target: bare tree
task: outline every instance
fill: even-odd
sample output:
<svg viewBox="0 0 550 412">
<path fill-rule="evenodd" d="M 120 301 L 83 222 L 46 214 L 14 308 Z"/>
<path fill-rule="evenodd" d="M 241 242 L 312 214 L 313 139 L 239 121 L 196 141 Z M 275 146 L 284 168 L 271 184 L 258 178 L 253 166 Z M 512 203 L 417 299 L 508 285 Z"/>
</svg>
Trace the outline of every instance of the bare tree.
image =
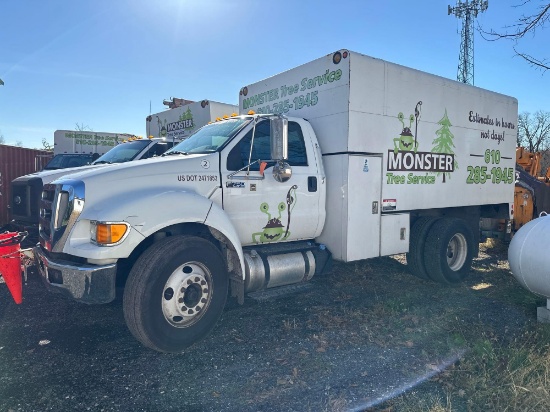
<svg viewBox="0 0 550 412">
<path fill-rule="evenodd" d="M 528 151 L 533 153 L 546 151 L 550 149 L 550 112 L 539 110 L 532 115 L 528 112 L 521 113 L 518 117 L 518 129 L 517 144 L 527 149 Z"/>
<path fill-rule="evenodd" d="M 528 35 L 534 36 L 538 30 L 544 30 L 550 21 L 550 3 L 546 1 L 541 1 L 541 4 L 537 7 L 535 12 L 528 14 L 522 14 L 513 25 L 504 27 L 503 31 L 485 30 L 481 27 L 478 28 L 482 35 L 486 40 L 493 41 L 504 39 L 510 40 L 514 42 L 513 51 L 519 56 L 524 59 L 532 66 L 543 70 L 544 71 L 550 69 L 550 62 L 547 57 L 533 56 L 520 50 L 520 40 L 522 40 Z M 514 7 L 522 7 L 528 5 L 533 0 L 523 0 L 523 2 Z"/>
<path fill-rule="evenodd" d="M 15 146 L 18 147 L 23 147 L 23 142 L 21 140 L 17 140 L 15 143 Z"/>
<path fill-rule="evenodd" d="M 46 138 L 42 138 L 42 147 L 39 149 L 47 151 L 53 151 L 54 147 L 54 145 L 48 142 Z"/>
<path fill-rule="evenodd" d="M 0 131 L 0 144 L 5 144 L 5 139 L 2 133 Z"/>
<path fill-rule="evenodd" d="M 83 123 L 80 123 L 79 125 L 78 121 L 75 125 L 75 131 L 83 132 L 84 131 L 92 131 L 93 133 L 93 129 Z"/>
</svg>

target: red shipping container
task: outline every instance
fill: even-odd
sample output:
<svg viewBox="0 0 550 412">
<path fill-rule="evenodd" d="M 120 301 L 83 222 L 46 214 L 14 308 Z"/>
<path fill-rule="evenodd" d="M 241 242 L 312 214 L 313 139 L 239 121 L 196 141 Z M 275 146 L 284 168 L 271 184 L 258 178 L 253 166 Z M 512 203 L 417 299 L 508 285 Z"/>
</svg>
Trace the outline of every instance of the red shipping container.
<svg viewBox="0 0 550 412">
<path fill-rule="evenodd" d="M 14 146 L 0 145 L 0 227 L 9 222 L 9 208 L 11 196 L 10 182 L 18 177 L 41 170 L 54 155 L 50 152 L 40 150 L 17 147 Z"/>
</svg>

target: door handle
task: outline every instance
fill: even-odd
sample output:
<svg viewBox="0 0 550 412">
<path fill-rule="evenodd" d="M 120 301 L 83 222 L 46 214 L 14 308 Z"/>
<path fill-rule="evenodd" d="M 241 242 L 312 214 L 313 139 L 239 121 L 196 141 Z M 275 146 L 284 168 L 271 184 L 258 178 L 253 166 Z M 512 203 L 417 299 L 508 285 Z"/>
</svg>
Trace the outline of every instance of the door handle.
<svg viewBox="0 0 550 412">
<path fill-rule="evenodd" d="M 317 190 L 317 177 L 315 176 L 309 176 L 308 179 L 308 192 L 316 192 Z"/>
</svg>

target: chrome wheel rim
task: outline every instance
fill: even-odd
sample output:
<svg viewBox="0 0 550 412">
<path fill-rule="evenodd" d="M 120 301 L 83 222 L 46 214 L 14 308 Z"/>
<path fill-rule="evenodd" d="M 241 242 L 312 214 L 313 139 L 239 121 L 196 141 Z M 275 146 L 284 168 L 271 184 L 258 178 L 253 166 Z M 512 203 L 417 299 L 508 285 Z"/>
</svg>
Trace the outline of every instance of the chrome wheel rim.
<svg viewBox="0 0 550 412">
<path fill-rule="evenodd" d="M 165 318 L 172 326 L 180 328 L 190 326 L 198 321 L 206 311 L 212 299 L 211 274 L 209 270 L 202 264 L 198 262 L 187 262 L 175 269 L 168 279 L 164 286 L 162 294 L 162 311 Z"/>
<path fill-rule="evenodd" d="M 446 252 L 448 266 L 451 270 L 456 271 L 460 270 L 463 266 L 466 260 L 467 256 L 467 242 L 465 236 L 460 233 L 456 233 L 450 240 L 447 247 L 447 254 Z"/>
</svg>

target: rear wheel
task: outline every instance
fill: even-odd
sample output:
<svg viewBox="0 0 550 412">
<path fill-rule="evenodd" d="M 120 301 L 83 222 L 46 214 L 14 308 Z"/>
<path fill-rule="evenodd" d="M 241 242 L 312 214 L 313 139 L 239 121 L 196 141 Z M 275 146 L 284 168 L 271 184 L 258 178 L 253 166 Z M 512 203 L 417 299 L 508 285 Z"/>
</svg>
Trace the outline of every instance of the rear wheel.
<svg viewBox="0 0 550 412">
<path fill-rule="evenodd" d="M 430 279 L 426 271 L 424 263 L 424 249 L 427 236 L 432 225 L 439 219 L 434 217 L 421 217 L 417 219 L 412 227 L 410 235 L 410 242 L 409 251 L 406 255 L 408 270 L 414 275 L 422 279 L 426 280 Z"/>
<path fill-rule="evenodd" d="M 470 270 L 473 257 L 474 245 L 474 237 L 470 228 L 464 220 L 455 218 L 442 218 L 433 224 L 428 233 L 424 250 L 424 262 L 427 274 L 432 280 L 443 283 L 457 283 L 462 281 L 468 274 Z"/>
<path fill-rule="evenodd" d="M 210 242 L 202 238 L 191 236 L 172 236 L 164 239 L 154 244 L 143 253 L 133 266 L 127 281 L 123 299 L 123 306 L 126 323 L 132 334 L 147 347 L 164 352 L 179 352 L 206 336 L 214 326 L 222 313 L 226 300 L 229 282 L 224 260 L 219 250 Z"/>
</svg>

